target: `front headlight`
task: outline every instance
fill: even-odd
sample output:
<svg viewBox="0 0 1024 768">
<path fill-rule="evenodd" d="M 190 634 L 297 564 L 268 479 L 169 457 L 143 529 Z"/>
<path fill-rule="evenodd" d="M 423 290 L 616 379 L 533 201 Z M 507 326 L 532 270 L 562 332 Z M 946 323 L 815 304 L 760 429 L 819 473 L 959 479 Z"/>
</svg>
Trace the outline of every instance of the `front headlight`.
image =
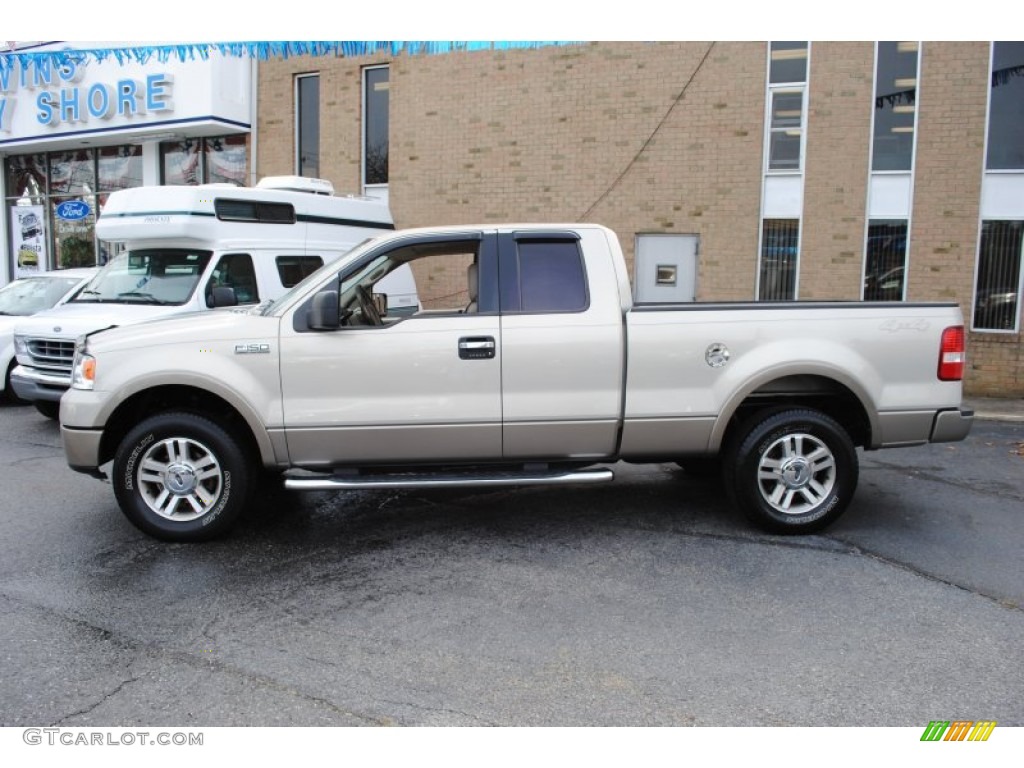
<svg viewBox="0 0 1024 768">
<path fill-rule="evenodd" d="M 96 361 L 94 357 L 80 350 L 76 352 L 73 364 L 72 377 L 72 388 L 82 390 L 94 390 L 96 367 Z"/>
<path fill-rule="evenodd" d="M 15 354 L 18 356 L 28 356 L 28 347 L 25 336 L 21 335 L 15 335 L 14 338 Z"/>
</svg>

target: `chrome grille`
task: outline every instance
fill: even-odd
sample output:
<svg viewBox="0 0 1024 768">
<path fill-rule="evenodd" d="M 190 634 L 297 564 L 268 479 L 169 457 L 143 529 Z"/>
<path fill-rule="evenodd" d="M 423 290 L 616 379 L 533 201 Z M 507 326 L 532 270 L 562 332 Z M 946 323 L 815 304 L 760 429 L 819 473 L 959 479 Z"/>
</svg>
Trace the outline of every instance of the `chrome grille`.
<svg viewBox="0 0 1024 768">
<path fill-rule="evenodd" d="M 27 339 L 28 350 L 34 364 L 41 368 L 55 370 L 70 371 L 72 367 L 75 347 L 75 342 L 67 341 L 48 339 Z"/>
</svg>

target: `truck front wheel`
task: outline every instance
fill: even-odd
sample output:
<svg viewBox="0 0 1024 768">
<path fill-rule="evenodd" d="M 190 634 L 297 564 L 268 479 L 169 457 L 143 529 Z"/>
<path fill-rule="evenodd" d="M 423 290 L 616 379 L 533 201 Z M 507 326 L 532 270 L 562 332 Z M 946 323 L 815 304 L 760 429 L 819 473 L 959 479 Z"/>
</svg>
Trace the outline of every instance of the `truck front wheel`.
<svg viewBox="0 0 1024 768">
<path fill-rule="evenodd" d="M 799 534 L 817 532 L 834 522 L 843 512 L 853 497 L 859 473 L 856 450 L 847 432 L 832 418 L 816 410 L 792 409 L 753 418 L 738 434 L 727 457 L 725 476 L 727 489 L 734 502 L 752 522 L 771 532 Z"/>
<path fill-rule="evenodd" d="M 119 445 L 113 464 L 112 482 L 120 508 L 133 524 L 147 534 L 166 541 L 198 541 L 213 538 L 227 531 L 244 510 L 249 489 L 251 472 L 245 452 L 236 440 L 216 423 L 200 415 L 183 412 L 170 412 L 147 418 L 128 433 Z"/>
</svg>

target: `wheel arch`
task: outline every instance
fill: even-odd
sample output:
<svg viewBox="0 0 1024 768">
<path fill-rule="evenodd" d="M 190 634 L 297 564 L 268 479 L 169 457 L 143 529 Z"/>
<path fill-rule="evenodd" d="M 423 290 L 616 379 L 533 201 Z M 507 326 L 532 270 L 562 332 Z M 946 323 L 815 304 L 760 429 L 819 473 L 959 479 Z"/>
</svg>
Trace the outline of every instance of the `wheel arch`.
<svg viewBox="0 0 1024 768">
<path fill-rule="evenodd" d="M 131 429 L 147 417 L 170 411 L 183 411 L 202 415 L 226 429 L 239 439 L 251 459 L 264 465 L 275 464 L 275 454 L 269 438 L 262 428 L 254 428 L 250 418 L 225 398 L 211 391 L 188 385 L 162 385 L 142 390 L 121 401 L 107 419 L 100 444 L 99 457 L 100 465 L 112 460 L 121 442 Z"/>
<path fill-rule="evenodd" d="M 870 407 L 871 399 L 856 383 L 834 372 L 820 373 L 776 373 L 764 374 L 733 395 L 723 409 L 713 429 L 709 447 L 711 451 L 719 451 L 746 421 L 756 413 L 787 408 L 810 408 L 826 414 L 840 424 L 849 435 L 855 446 L 873 447 L 880 428 L 874 407 Z"/>
</svg>

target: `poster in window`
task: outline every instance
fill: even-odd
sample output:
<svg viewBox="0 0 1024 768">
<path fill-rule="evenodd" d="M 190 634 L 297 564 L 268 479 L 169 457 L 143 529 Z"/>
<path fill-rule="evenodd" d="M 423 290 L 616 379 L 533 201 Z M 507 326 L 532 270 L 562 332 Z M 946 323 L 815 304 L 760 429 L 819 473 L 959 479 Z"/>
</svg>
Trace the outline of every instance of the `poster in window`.
<svg viewBox="0 0 1024 768">
<path fill-rule="evenodd" d="M 15 259 L 15 277 L 21 277 L 37 273 L 46 269 L 46 244 L 44 232 L 44 208 L 39 205 L 16 205 L 10 207 L 10 213 L 12 240 L 12 249 Z"/>
</svg>

